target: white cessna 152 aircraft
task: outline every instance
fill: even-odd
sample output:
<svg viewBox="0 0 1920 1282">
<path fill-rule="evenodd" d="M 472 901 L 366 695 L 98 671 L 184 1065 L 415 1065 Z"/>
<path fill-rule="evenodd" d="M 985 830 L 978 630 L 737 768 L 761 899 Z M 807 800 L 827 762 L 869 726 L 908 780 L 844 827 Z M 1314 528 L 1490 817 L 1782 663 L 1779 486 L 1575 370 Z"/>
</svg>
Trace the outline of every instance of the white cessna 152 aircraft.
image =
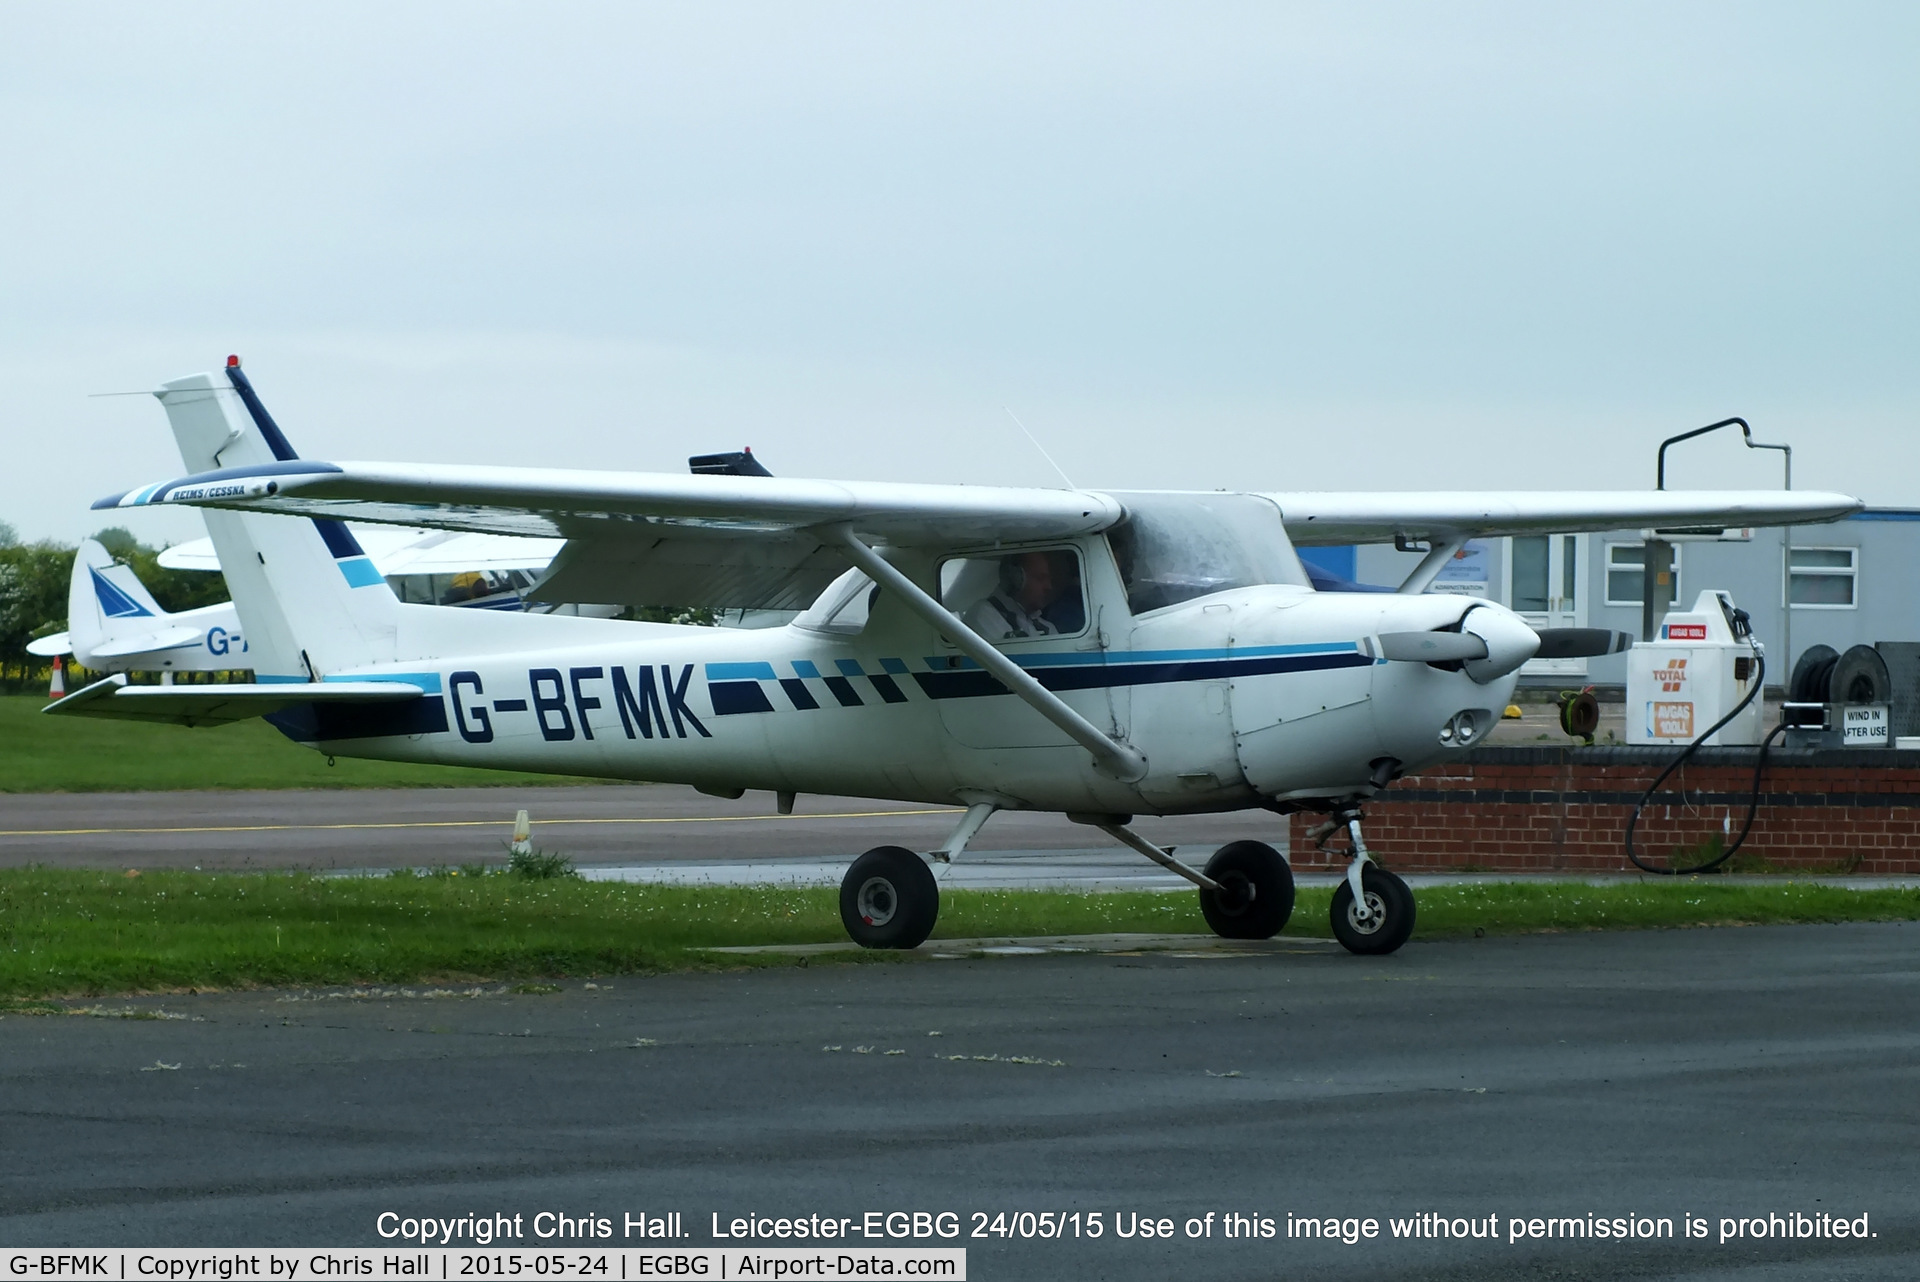
<svg viewBox="0 0 1920 1282">
<path fill-rule="evenodd" d="M 1049 810 L 1093 826 L 1198 885 L 1206 921 L 1223 937 L 1270 938 L 1289 920 L 1294 888 L 1287 860 L 1265 843 L 1234 841 L 1196 869 L 1131 830 L 1131 817 L 1244 809 L 1315 810 L 1351 836 L 1351 864 L 1331 907 L 1334 933 L 1353 952 L 1390 953 L 1412 932 L 1416 907 L 1406 885 L 1367 856 L 1362 804 L 1397 778 L 1482 739 L 1530 657 L 1613 652 L 1628 638 L 1596 629 L 1534 631 L 1500 604 L 1424 591 L 1467 537 L 1631 527 L 1805 525 L 1857 511 L 1857 500 L 1830 492 L 1388 493 L 1099 492 L 425 464 L 333 463 L 298 458 L 232 357 L 225 370 L 172 381 L 158 390 L 191 475 L 99 501 L 97 509 L 184 503 L 202 508 L 248 639 L 256 685 L 134 687 L 118 674 L 75 692 L 46 711 L 204 725 L 263 715 L 292 739 L 331 754 L 686 783 L 722 796 L 772 789 L 786 810 L 800 791 L 965 805 L 934 866 L 952 861 L 997 809 Z M 788 627 L 753 631 L 417 606 L 399 602 L 341 523 L 342 519 L 568 539 L 537 591 L 554 600 L 805 610 Z M 848 933 L 868 948 L 913 948 L 929 935 L 938 913 L 938 879 L 921 854 L 885 845 L 855 859 L 840 889 Z M 1292 546 L 1398 540 L 1425 540 L 1432 549 L 1396 594 L 1315 592 Z"/>
</svg>

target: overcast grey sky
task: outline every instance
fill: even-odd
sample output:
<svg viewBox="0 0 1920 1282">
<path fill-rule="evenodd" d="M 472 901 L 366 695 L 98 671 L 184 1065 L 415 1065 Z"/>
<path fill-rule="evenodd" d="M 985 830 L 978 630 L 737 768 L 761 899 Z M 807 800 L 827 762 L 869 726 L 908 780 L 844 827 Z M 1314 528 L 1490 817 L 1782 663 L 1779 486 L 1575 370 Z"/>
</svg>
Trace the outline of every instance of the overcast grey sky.
<svg viewBox="0 0 1920 1282">
<path fill-rule="evenodd" d="M 157 403 L 92 394 L 143 389 L 238 353 L 294 444 L 309 456 L 681 470 L 686 454 L 749 444 L 779 473 L 857 478 L 1057 484 L 1001 407 L 1011 405 L 1080 485 L 1272 488 L 1574 487 L 1647 485 L 1659 437 L 1734 413 L 1795 446 L 1798 483 L 1920 506 L 1920 6 L 1888 5 L 458 5 L 6 5 L 0 42 L 0 516 L 29 536 L 77 537 L 99 526 L 91 499 L 181 470 Z M 1778 456 L 1741 456 L 1728 442 L 1677 461 L 1677 484 L 1777 484 Z M 163 541 L 197 534 L 192 514 L 142 514 L 138 534 Z"/>
</svg>

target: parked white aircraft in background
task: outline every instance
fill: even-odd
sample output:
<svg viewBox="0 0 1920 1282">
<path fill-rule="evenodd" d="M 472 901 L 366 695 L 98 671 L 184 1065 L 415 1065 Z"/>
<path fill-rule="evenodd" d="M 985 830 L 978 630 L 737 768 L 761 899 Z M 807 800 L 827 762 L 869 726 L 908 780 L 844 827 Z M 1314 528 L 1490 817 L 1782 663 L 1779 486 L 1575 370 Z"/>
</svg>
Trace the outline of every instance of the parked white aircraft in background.
<svg viewBox="0 0 1920 1282">
<path fill-rule="evenodd" d="M 525 594 L 565 543 L 559 538 L 529 538 L 361 524 L 350 531 L 378 570 L 403 600 L 422 604 L 479 605 L 487 608 L 520 609 L 525 603 Z M 158 563 L 167 569 L 217 573 L 221 567 L 210 537 L 175 545 L 159 553 Z"/>
<path fill-rule="evenodd" d="M 129 566 L 120 563 L 97 541 L 87 538 L 77 549 L 70 580 L 68 630 L 30 641 L 27 651 L 46 658 L 72 654 L 80 666 L 104 672 L 157 671 L 167 673 L 241 670 L 250 667 L 238 615 L 231 601 L 173 614 L 162 609 Z"/>
<path fill-rule="evenodd" d="M 27 651 L 42 657 L 72 655 L 79 666 L 96 671 L 181 673 L 237 671 L 251 667 L 239 615 L 231 601 L 171 614 L 160 606 L 130 566 L 120 563 L 98 542 L 88 538 L 78 547 L 70 580 L 68 630 L 30 641 Z M 403 599 L 427 604 L 514 610 L 526 608 L 524 595 L 564 541 L 373 527 L 364 532 L 379 550 L 370 559 Z M 163 550 L 158 560 L 168 568 L 215 572 L 221 569 L 208 539 Z"/>
<path fill-rule="evenodd" d="M 721 795 L 772 789 L 787 809 L 798 791 L 966 805 L 934 865 L 952 860 L 997 809 L 1049 810 L 1093 826 L 1197 883 L 1207 922 L 1226 937 L 1269 937 L 1286 924 L 1294 899 L 1288 862 L 1264 842 L 1234 842 L 1194 869 L 1131 830 L 1131 817 L 1255 808 L 1320 811 L 1351 836 L 1352 863 L 1331 910 L 1335 935 L 1354 952 L 1391 952 L 1411 933 L 1416 908 L 1406 884 L 1368 858 L 1360 828 L 1363 803 L 1398 777 L 1478 741 L 1500 715 L 1526 659 L 1620 649 L 1624 635 L 1589 629 L 1534 630 L 1499 604 L 1423 591 L 1466 538 L 1631 527 L 1805 525 L 1858 511 L 1858 500 L 1830 493 L 1120 493 L 422 464 L 332 463 L 299 459 L 233 360 L 225 371 L 175 380 L 159 391 L 191 475 L 103 500 L 95 507 L 200 506 L 234 594 L 257 684 L 136 688 L 113 676 L 49 706 L 48 712 L 205 725 L 263 715 L 293 739 L 333 754 L 681 782 Z M 341 521 L 346 519 L 567 540 L 540 589 L 563 600 L 805 611 L 785 628 L 750 631 L 415 606 L 399 600 Z M 884 845 L 854 860 L 839 897 L 848 932 L 867 947 L 912 947 L 928 936 L 938 911 L 938 880 L 921 855 Z M 1428 541 L 1432 551 L 1396 594 L 1316 593 L 1292 544 Z"/>
</svg>

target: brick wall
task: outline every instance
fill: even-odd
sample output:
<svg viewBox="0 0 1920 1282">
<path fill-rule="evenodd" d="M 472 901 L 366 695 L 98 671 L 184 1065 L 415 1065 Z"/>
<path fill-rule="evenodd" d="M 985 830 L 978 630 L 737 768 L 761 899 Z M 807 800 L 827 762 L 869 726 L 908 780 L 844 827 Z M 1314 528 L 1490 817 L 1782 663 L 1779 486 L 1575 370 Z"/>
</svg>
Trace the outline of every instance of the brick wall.
<svg viewBox="0 0 1920 1282">
<path fill-rule="evenodd" d="M 1397 782 L 1366 806 L 1365 831 L 1369 847 L 1388 867 L 1403 871 L 1633 871 L 1622 848 L 1627 817 L 1646 787 L 1673 756 L 1670 750 L 1631 748 L 1495 748 L 1475 750 Z M 1738 858 L 1757 857 L 1776 869 L 1871 874 L 1920 874 L 1920 754 L 1879 750 L 1771 752 L 1753 830 Z M 1636 848 L 1652 862 L 1700 863 L 1702 842 L 1721 833 L 1728 816 L 1737 835 L 1752 785 L 1755 749 L 1703 749 L 1665 784 L 1636 827 Z M 1297 868 L 1345 867 L 1344 859 L 1328 860 L 1305 835 L 1323 817 L 1309 813 L 1292 816 L 1292 860 Z M 1329 844 L 1344 850 L 1344 837 Z"/>
</svg>

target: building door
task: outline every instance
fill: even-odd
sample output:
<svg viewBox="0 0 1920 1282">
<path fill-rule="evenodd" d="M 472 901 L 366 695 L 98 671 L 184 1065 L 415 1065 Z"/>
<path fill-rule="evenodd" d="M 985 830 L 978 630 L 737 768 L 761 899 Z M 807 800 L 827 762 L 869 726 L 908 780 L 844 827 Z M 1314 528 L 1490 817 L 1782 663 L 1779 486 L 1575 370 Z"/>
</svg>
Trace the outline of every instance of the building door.
<svg viewBox="0 0 1920 1282">
<path fill-rule="evenodd" d="M 1505 559 L 1507 604 L 1534 628 L 1585 627 L 1589 589 L 1587 570 L 1588 535 L 1556 534 L 1510 537 Z M 1585 677 L 1589 662 L 1583 657 L 1529 661 L 1521 670 L 1522 675 Z"/>
</svg>

